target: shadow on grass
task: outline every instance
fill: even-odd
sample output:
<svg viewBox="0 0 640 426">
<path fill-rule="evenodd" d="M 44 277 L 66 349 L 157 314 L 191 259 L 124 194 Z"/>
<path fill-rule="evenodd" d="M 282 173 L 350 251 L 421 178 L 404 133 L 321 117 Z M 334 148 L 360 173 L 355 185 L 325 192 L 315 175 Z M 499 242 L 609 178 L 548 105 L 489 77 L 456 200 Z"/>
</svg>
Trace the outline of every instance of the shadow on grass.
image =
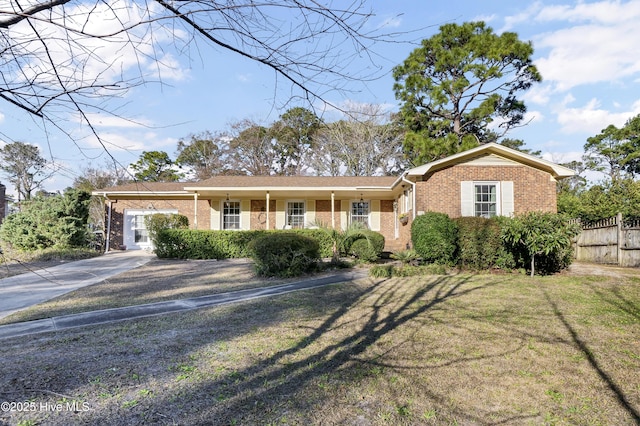
<svg viewBox="0 0 640 426">
<path fill-rule="evenodd" d="M 565 315 L 559 308 L 557 304 L 549 295 L 547 291 L 543 289 L 544 297 L 552 308 L 556 317 L 563 325 L 572 338 L 574 344 L 584 355 L 593 369 L 606 384 L 609 389 L 615 394 L 617 400 L 623 409 L 627 411 L 636 424 L 640 424 L 640 414 L 631 404 L 629 400 L 623 391 L 600 365 L 594 356 L 592 351 L 588 346 L 580 337 L 577 331 L 571 325 L 568 321 Z M 608 303 L 612 303 L 612 301 L 605 297 L 603 293 L 596 291 L 596 293 Z M 613 303 L 617 307 L 626 312 L 631 314 L 626 310 L 617 303 Z M 635 311 L 632 315 L 638 317 Z M 627 301 L 625 301 L 632 306 L 634 305 Z"/>
<path fill-rule="evenodd" d="M 286 403 L 289 397 L 303 391 L 305 386 L 324 375 L 338 371 L 348 371 L 354 362 L 360 365 L 367 364 L 365 352 L 393 331 L 449 300 L 465 296 L 498 283 L 494 283 L 464 288 L 471 277 L 438 277 L 412 294 L 408 299 L 396 304 L 389 311 L 389 304 L 393 303 L 396 292 L 394 287 L 382 288 L 386 280 L 377 282 L 356 298 L 346 301 L 319 326 L 297 344 L 274 354 L 268 358 L 249 367 L 218 378 L 189 391 L 189 395 L 170 402 L 178 405 L 190 403 L 194 395 L 217 395 L 228 383 L 233 383 L 233 394 L 228 395 L 228 399 L 216 409 L 210 411 L 221 424 L 242 424 L 256 418 L 261 410 L 267 412 L 279 403 Z M 290 356 L 302 353 L 318 340 L 338 327 L 344 326 L 343 319 L 348 312 L 367 300 L 372 295 L 376 300 L 367 306 L 370 310 L 363 325 L 356 331 L 294 362 L 286 361 Z M 471 423 L 483 423 L 484 419 L 462 412 L 453 413 Z M 536 416 L 523 415 L 511 417 L 500 422 L 508 423 Z M 310 410 L 318 401 L 295 401 Z M 441 400 L 441 396 L 431 392 L 433 400 Z M 197 423 L 203 419 L 192 418 L 189 423 Z M 478 358 L 470 357 L 459 362 L 471 361 Z M 155 406 L 162 406 L 166 403 L 156 401 Z M 357 378 L 348 376 L 347 381 Z M 248 419 L 244 415 L 255 416 Z"/>
</svg>

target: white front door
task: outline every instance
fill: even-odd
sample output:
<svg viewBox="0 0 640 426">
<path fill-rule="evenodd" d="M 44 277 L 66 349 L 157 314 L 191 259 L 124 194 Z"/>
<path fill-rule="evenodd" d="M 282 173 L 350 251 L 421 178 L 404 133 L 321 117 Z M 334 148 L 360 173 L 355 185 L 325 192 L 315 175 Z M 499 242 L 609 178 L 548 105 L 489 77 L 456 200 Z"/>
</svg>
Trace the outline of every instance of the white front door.
<svg viewBox="0 0 640 426">
<path fill-rule="evenodd" d="M 158 213 L 170 214 L 171 213 L 178 213 L 178 210 L 130 210 L 126 209 L 124 213 L 124 243 L 127 249 L 127 250 L 136 249 L 152 249 L 153 245 L 148 235 L 144 220 L 145 216 Z"/>
</svg>

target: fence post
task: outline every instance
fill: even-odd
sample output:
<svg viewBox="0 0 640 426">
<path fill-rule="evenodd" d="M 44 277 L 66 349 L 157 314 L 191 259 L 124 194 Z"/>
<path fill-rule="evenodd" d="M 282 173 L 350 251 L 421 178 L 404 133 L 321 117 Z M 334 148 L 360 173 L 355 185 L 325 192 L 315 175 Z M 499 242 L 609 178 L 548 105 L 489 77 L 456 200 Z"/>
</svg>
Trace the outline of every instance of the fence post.
<svg viewBox="0 0 640 426">
<path fill-rule="evenodd" d="M 616 217 L 617 225 L 617 262 L 618 266 L 622 266 L 622 256 L 623 252 L 622 248 L 623 242 L 623 220 L 622 213 L 618 213 Z"/>
</svg>

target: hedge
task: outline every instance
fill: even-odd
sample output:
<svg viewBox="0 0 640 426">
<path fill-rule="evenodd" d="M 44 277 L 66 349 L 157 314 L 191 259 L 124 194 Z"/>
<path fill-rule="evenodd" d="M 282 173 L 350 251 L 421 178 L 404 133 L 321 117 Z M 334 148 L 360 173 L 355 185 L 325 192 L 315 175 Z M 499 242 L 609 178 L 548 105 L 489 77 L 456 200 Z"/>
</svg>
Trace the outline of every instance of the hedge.
<svg viewBox="0 0 640 426">
<path fill-rule="evenodd" d="M 312 238 L 319 243 L 319 256 L 324 257 L 332 257 L 332 241 L 327 232 L 319 229 L 300 229 L 283 231 L 277 230 L 257 230 L 235 231 L 203 230 L 169 229 L 159 230 L 155 250 L 156 255 L 161 258 L 198 259 L 212 259 L 243 258 L 250 257 L 251 253 L 248 248 L 250 242 L 265 235 L 284 232 L 297 234 Z"/>
<path fill-rule="evenodd" d="M 366 262 L 374 262 L 379 258 L 384 249 L 385 243 L 385 239 L 383 235 L 377 232 L 365 229 L 363 230 L 355 231 L 353 236 L 348 237 L 345 243 L 345 247 L 347 254 L 354 256 L 357 258 Z"/>
<path fill-rule="evenodd" d="M 455 263 L 456 258 L 457 240 L 457 225 L 449 216 L 443 213 L 431 212 L 426 212 L 425 214 L 417 216 L 412 222 L 411 231 L 411 237 L 414 249 L 425 261 L 439 263 L 448 264 Z"/>
<path fill-rule="evenodd" d="M 461 217 L 453 219 L 458 228 L 458 258 L 460 267 L 477 270 L 483 270 L 490 269 L 497 266 L 499 257 L 504 249 L 501 237 L 501 228 L 498 220 L 479 217 Z"/>
<path fill-rule="evenodd" d="M 294 232 L 276 232 L 263 235 L 251 241 L 247 248 L 254 263 L 256 273 L 261 276 L 294 277 L 315 270 L 320 259 L 319 252 L 319 245 L 316 239 Z"/>
</svg>

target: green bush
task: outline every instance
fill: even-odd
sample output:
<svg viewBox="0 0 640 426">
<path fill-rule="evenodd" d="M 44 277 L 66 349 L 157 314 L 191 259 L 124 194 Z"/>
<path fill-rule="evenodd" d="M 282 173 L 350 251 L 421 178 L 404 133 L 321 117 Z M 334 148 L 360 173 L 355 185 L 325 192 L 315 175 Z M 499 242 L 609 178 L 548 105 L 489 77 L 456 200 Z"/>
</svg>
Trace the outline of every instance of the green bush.
<svg viewBox="0 0 640 426">
<path fill-rule="evenodd" d="M 502 232 L 501 236 L 507 247 L 508 251 L 512 253 L 517 267 L 529 269 L 532 276 L 537 272 L 541 274 L 548 274 L 557 272 L 569 266 L 572 260 L 571 238 L 580 232 L 579 225 L 570 223 L 566 216 L 554 213 L 530 212 L 502 222 Z"/>
<path fill-rule="evenodd" d="M 369 276 L 376 278 L 392 278 L 394 270 L 394 266 L 389 264 L 390 265 L 376 265 L 372 266 L 369 270 Z"/>
<path fill-rule="evenodd" d="M 248 249 L 254 262 L 256 273 L 262 276 L 269 276 L 290 277 L 314 271 L 320 258 L 318 242 L 314 239 L 297 233 L 279 232 L 265 235 L 254 240 L 249 244 Z"/>
<path fill-rule="evenodd" d="M 157 243 L 159 231 L 165 229 L 188 229 L 189 224 L 188 217 L 183 215 L 170 213 L 172 214 L 155 213 L 157 214 L 147 215 L 144 219 L 146 228 L 150 239 L 155 247 Z"/>
<path fill-rule="evenodd" d="M 413 265 L 405 265 L 401 267 L 396 267 L 390 264 L 384 265 L 375 265 L 369 269 L 369 276 L 377 278 L 406 277 L 428 275 L 447 275 L 447 268 L 443 264 L 435 264 L 421 265 L 417 266 Z"/>
<path fill-rule="evenodd" d="M 438 263 L 449 264 L 455 263 L 457 243 L 457 224 L 444 213 L 428 212 L 424 214 L 417 216 L 414 220 L 411 227 L 411 237 L 414 249 L 425 261 Z"/>
<path fill-rule="evenodd" d="M 479 270 L 490 269 L 497 266 L 498 259 L 503 251 L 503 243 L 501 237 L 501 229 L 497 219 L 489 219 L 481 217 L 461 217 L 454 219 L 458 229 L 458 237 L 457 241 L 458 251 L 458 260 L 460 265 L 464 268 Z"/>
<path fill-rule="evenodd" d="M 379 258 L 384 249 L 385 239 L 383 235 L 377 232 L 365 229 L 355 231 L 349 236 L 345 240 L 344 244 L 346 253 L 366 262 L 374 262 Z"/>
<path fill-rule="evenodd" d="M 281 233 L 285 231 L 274 230 L 270 231 L 260 230 L 230 231 L 208 230 L 163 229 L 158 232 L 155 250 L 156 255 L 161 258 L 208 259 L 246 258 L 251 256 L 246 246 L 253 240 L 268 234 Z M 315 239 L 319 244 L 321 257 L 331 257 L 332 251 L 332 242 L 328 234 L 318 229 L 300 229 L 286 232 L 293 233 Z"/>
<path fill-rule="evenodd" d="M 54 247 L 58 248 L 87 247 L 89 241 L 87 224 L 89 212 L 90 193 L 73 189 L 68 189 L 63 195 L 49 196 L 38 196 L 21 204 L 21 211 L 7 217 L 0 228 L 0 239 L 7 243 L 13 248 L 19 250 L 30 251 Z"/>
</svg>

